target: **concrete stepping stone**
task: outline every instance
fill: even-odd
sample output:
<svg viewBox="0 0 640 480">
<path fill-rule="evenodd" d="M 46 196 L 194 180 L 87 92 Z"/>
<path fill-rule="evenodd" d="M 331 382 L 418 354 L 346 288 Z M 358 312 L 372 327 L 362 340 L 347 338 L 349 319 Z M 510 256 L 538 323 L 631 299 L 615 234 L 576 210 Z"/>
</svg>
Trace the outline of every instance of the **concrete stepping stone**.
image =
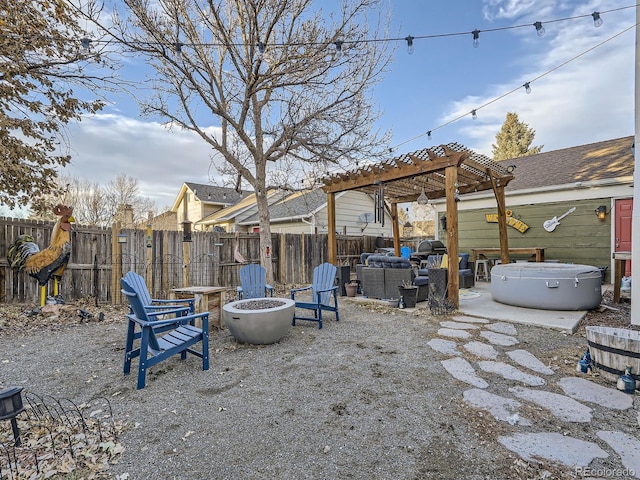
<svg viewBox="0 0 640 480">
<path fill-rule="evenodd" d="M 503 362 L 489 361 L 481 361 L 477 363 L 483 371 L 494 373 L 499 375 L 506 379 L 518 381 L 530 386 L 540 386 L 546 384 L 545 380 L 537 376 L 531 375 Z"/>
<path fill-rule="evenodd" d="M 434 350 L 441 353 L 449 355 L 461 355 L 461 352 L 458 350 L 458 346 L 456 342 L 450 340 L 440 339 L 433 339 L 426 343 Z"/>
<path fill-rule="evenodd" d="M 535 390 L 523 387 L 513 387 L 508 390 L 518 398 L 532 402 L 550 411 L 556 417 L 566 422 L 589 423 L 592 419 L 592 409 L 567 396 L 546 391 L 540 390 Z"/>
<path fill-rule="evenodd" d="M 517 335 L 518 331 L 517 331 L 516 327 L 511 324 L 503 322 L 496 322 L 485 326 L 485 328 L 495 332 L 513 336 Z"/>
<path fill-rule="evenodd" d="M 479 334 L 486 339 L 491 343 L 496 345 L 507 346 L 512 346 L 518 344 L 519 342 L 515 337 L 495 332 L 489 331 L 483 331 Z"/>
<path fill-rule="evenodd" d="M 450 317 L 455 321 L 465 322 L 470 323 L 477 323 L 484 324 L 489 323 L 489 320 L 482 318 L 466 316 L 467 315 L 458 315 L 456 316 Z"/>
<path fill-rule="evenodd" d="M 478 357 L 492 360 L 496 359 L 499 353 L 494 347 L 488 344 L 481 342 L 476 341 L 472 341 L 464 345 L 464 349 Z"/>
<path fill-rule="evenodd" d="M 499 442 L 509 450 L 516 453 L 526 461 L 535 461 L 537 456 L 547 460 L 560 463 L 570 468 L 585 468 L 596 458 L 607 458 L 608 454 L 596 444 L 557 433 L 547 432 L 539 433 L 521 433 L 510 436 L 499 436 Z"/>
<path fill-rule="evenodd" d="M 596 434 L 611 447 L 621 458 L 622 463 L 628 471 L 627 474 L 636 478 L 640 478 L 640 441 L 636 438 L 630 435 L 621 432 L 607 431 L 600 431 Z"/>
<path fill-rule="evenodd" d="M 476 325 L 469 323 L 453 321 L 444 321 L 439 323 L 441 326 L 447 328 L 465 330 L 474 330 L 480 328 Z"/>
<path fill-rule="evenodd" d="M 472 385 L 478 388 L 488 388 L 488 383 L 476 374 L 476 371 L 470 363 L 464 359 L 458 357 L 441 361 L 441 363 L 446 370 L 455 378 L 459 380 Z"/>
<path fill-rule="evenodd" d="M 633 404 L 633 396 L 624 393 L 614 388 L 605 387 L 583 378 L 577 377 L 563 377 L 558 383 L 565 393 L 575 399 L 588 402 L 595 403 L 605 408 L 620 410 L 625 410 L 631 408 Z"/>
<path fill-rule="evenodd" d="M 499 396 L 480 389 L 470 389 L 463 392 L 463 397 L 466 402 L 476 408 L 487 411 L 497 419 L 497 420 L 507 422 L 513 425 L 517 423 L 521 425 L 528 426 L 532 425 L 529 421 L 518 416 L 517 409 L 523 405 L 515 400 Z"/>
<path fill-rule="evenodd" d="M 526 350 L 514 350 L 506 352 L 509 357 L 515 362 L 519 365 L 539 373 L 547 375 L 551 375 L 555 373 L 552 369 L 548 367 L 542 362 L 532 354 Z"/>
<path fill-rule="evenodd" d="M 460 330 L 447 328 L 440 328 L 437 332 L 438 335 L 447 337 L 456 338 L 466 339 L 471 337 L 470 333 L 464 330 Z"/>
</svg>

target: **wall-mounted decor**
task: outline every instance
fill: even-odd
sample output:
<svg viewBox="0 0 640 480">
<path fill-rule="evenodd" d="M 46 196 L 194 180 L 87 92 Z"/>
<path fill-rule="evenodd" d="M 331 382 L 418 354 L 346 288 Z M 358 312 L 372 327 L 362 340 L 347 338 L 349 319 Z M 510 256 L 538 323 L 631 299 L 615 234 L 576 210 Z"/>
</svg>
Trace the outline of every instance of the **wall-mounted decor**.
<svg viewBox="0 0 640 480">
<path fill-rule="evenodd" d="M 524 222 L 518 219 L 513 217 L 509 214 L 512 212 L 508 209 L 507 214 L 506 222 L 507 220 L 507 225 L 517 230 L 521 233 L 526 232 L 530 227 Z M 486 222 L 491 223 L 498 223 L 498 213 L 492 214 L 485 214 Z"/>
<path fill-rule="evenodd" d="M 559 217 L 554 216 L 552 219 L 546 220 L 543 224 L 543 228 L 548 232 L 553 232 L 563 218 L 572 213 L 576 210 L 576 206 L 569 209 L 569 210 Z"/>
</svg>

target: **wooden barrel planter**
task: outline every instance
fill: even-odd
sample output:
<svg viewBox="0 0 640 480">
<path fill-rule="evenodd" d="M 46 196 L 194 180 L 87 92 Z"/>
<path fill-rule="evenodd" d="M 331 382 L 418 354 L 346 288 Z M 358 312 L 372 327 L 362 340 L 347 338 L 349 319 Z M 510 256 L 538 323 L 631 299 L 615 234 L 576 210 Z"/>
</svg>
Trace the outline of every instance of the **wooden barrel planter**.
<svg viewBox="0 0 640 480">
<path fill-rule="evenodd" d="M 632 367 L 632 376 L 640 382 L 640 331 L 618 328 L 598 326 L 586 326 L 586 334 L 591 356 L 600 374 L 608 380 L 615 381 L 623 374 L 627 365 Z"/>
</svg>

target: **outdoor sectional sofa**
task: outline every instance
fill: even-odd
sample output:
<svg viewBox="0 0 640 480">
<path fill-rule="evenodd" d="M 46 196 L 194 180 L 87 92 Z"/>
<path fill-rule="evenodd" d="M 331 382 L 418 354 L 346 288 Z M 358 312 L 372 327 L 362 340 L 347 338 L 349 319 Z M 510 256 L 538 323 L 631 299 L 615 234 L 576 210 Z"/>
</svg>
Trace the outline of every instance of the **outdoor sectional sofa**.
<svg viewBox="0 0 640 480">
<path fill-rule="evenodd" d="M 363 266 L 361 272 L 361 287 L 364 295 L 371 298 L 388 299 L 397 299 L 399 295 L 398 286 L 402 286 L 405 283 L 412 283 L 414 277 L 414 273 L 411 262 L 407 258 L 383 255 L 369 255 L 365 260 L 367 266 Z"/>
</svg>

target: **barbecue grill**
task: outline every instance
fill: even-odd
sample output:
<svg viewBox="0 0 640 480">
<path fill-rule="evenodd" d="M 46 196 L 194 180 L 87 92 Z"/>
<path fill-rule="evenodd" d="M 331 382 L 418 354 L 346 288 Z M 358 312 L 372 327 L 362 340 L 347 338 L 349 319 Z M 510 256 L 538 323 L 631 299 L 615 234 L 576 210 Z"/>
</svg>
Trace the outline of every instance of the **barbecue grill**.
<svg viewBox="0 0 640 480">
<path fill-rule="evenodd" d="M 423 260 L 427 260 L 429 255 L 442 255 L 448 252 L 445 246 L 441 241 L 437 240 L 430 240 L 422 240 L 419 244 L 416 252 L 412 253 L 410 256 L 410 260 L 419 264 Z"/>
</svg>

